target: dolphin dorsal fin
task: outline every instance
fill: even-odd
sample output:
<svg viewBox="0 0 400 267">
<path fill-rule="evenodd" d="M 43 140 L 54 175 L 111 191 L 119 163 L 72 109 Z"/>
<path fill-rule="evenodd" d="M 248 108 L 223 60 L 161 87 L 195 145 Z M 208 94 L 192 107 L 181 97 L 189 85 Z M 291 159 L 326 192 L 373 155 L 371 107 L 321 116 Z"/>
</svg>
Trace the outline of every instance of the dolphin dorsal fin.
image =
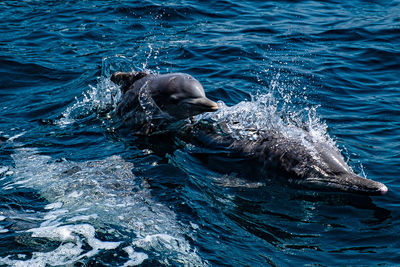
<svg viewBox="0 0 400 267">
<path fill-rule="evenodd" d="M 148 73 L 144 72 L 115 72 L 110 78 L 111 81 L 120 86 L 120 89 L 123 94 L 129 89 L 134 82 L 148 75 Z"/>
</svg>

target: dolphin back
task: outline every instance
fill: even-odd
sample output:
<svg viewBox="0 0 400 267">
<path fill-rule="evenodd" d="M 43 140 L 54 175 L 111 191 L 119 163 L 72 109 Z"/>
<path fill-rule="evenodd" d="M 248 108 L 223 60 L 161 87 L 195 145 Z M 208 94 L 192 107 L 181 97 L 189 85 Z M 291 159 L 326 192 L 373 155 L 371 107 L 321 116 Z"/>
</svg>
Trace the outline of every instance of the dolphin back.
<svg viewBox="0 0 400 267">
<path fill-rule="evenodd" d="M 111 81 L 120 86 L 120 89 L 123 94 L 125 94 L 127 90 L 128 91 L 133 84 L 133 83 L 142 78 L 148 75 L 148 73 L 144 72 L 128 72 L 130 73 L 124 72 L 115 72 L 110 78 Z"/>
</svg>

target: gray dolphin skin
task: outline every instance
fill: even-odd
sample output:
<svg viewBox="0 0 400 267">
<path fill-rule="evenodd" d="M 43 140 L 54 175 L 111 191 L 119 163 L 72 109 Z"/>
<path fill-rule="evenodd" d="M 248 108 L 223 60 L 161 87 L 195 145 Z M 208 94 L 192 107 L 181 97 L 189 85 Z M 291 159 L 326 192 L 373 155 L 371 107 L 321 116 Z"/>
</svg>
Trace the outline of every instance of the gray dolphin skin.
<svg viewBox="0 0 400 267">
<path fill-rule="evenodd" d="M 259 137 L 255 140 L 234 139 L 223 124 L 216 125 L 202 122 L 188 125 L 180 136 L 188 142 L 200 147 L 213 147 L 216 153 L 207 150 L 207 155 L 197 155 L 201 160 L 219 171 L 223 171 L 222 165 L 226 158 L 231 159 L 237 166 L 230 165 L 231 172 L 244 173 L 250 177 L 279 177 L 290 183 L 301 187 L 326 191 L 333 191 L 371 195 L 384 195 L 389 190 L 384 184 L 358 176 L 349 167 L 337 147 L 328 143 L 313 141 L 310 135 L 304 130 L 304 134 L 309 143 L 306 147 L 302 141 L 282 136 L 276 133 L 258 131 Z"/>
<path fill-rule="evenodd" d="M 226 162 L 232 161 L 236 164 L 229 164 L 229 172 L 244 173 L 251 177 L 283 177 L 289 183 L 312 189 L 353 193 L 368 195 L 383 195 L 389 190 L 384 184 L 358 176 L 350 169 L 337 147 L 331 144 L 316 141 L 303 129 L 308 146 L 304 145 L 301 140 L 287 138 L 276 132 L 257 132 L 258 137 L 254 140 L 238 139 L 231 135 L 224 123 L 217 123 L 208 121 L 199 121 L 186 124 L 175 131 L 173 136 L 201 148 L 206 148 L 206 153 L 193 153 L 210 167 L 222 172 L 227 172 Z M 160 75 L 154 75 L 141 72 L 126 73 L 118 72 L 111 75 L 111 80 L 119 85 L 123 94 L 121 100 L 116 109 L 117 114 L 124 119 L 138 116 L 140 92 L 145 86 L 160 109 L 178 120 L 206 112 L 217 111 L 218 105 L 206 97 L 203 88 L 199 82 L 190 75 L 179 73 Z"/>
<path fill-rule="evenodd" d="M 117 107 L 117 114 L 123 117 L 129 114 L 138 106 L 142 91 L 153 99 L 159 109 L 169 115 L 169 119 L 174 119 L 178 120 L 183 119 L 206 112 L 215 111 L 218 109 L 218 104 L 207 98 L 202 85 L 194 78 L 188 74 L 180 73 L 175 73 L 160 75 L 148 74 L 144 72 L 133 72 L 132 73 L 116 72 L 111 77 L 111 81 L 119 85 L 123 94 L 120 102 Z"/>
</svg>

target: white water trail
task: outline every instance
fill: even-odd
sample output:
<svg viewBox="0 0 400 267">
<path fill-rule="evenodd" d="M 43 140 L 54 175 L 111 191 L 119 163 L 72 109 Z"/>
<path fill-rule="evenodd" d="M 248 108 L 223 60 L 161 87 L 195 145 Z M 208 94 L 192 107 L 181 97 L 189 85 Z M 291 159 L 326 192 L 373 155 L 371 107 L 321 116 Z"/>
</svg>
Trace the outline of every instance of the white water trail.
<svg viewBox="0 0 400 267">
<path fill-rule="evenodd" d="M 13 179 L 3 186 L 3 190 L 19 190 L 28 188 L 36 191 L 49 202 L 43 213 L 33 214 L 34 221 L 41 222 L 32 228 L 28 226 L 19 230 L 20 234 L 28 235 L 26 242 L 31 242 L 38 238 L 43 238 L 59 245 L 53 248 L 33 252 L 31 258 L 21 258 L 17 255 L 11 255 L 0 259 L 0 264 L 16 266 L 25 266 L 30 265 L 39 266 L 76 264 L 108 250 L 124 250 L 129 259 L 124 265 L 129 266 L 142 264 L 150 255 L 157 254 L 156 260 L 163 264 L 177 264 L 201 266 L 206 265 L 186 239 L 187 227 L 180 224 L 174 212 L 164 205 L 153 200 L 151 193 L 146 182 L 136 177 L 132 173 L 133 165 L 118 156 L 112 156 L 102 160 L 98 160 L 82 162 L 74 162 L 63 159 L 55 160 L 48 156 L 40 155 L 36 149 L 26 148 L 17 148 L 12 156 L 15 165 L 7 175 Z M 107 241 L 102 240 L 101 235 L 109 236 Z M 13 215 L 13 220 L 23 219 Z M 121 234 L 119 229 L 128 234 Z"/>
</svg>

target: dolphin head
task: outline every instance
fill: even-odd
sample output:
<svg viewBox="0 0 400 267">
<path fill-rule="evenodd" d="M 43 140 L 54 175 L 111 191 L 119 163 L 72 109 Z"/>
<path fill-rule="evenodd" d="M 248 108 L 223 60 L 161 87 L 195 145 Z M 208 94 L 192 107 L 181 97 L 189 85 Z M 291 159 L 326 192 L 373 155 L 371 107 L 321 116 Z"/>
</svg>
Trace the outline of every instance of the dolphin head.
<svg viewBox="0 0 400 267">
<path fill-rule="evenodd" d="M 341 154 L 336 147 L 325 144 L 317 144 L 315 147 L 319 153 L 317 160 L 310 165 L 305 178 L 304 183 L 307 186 L 324 190 L 345 192 L 369 195 L 385 195 L 389 189 L 382 183 L 361 177 L 353 172 L 344 160 Z"/>
<path fill-rule="evenodd" d="M 162 92 L 158 92 L 155 96 L 153 93 L 153 97 L 161 109 L 177 119 L 182 119 L 197 115 L 206 112 L 212 112 L 218 110 L 218 106 L 217 103 L 207 98 L 202 85 L 195 79 L 191 76 L 186 74 L 172 74 L 174 75 L 169 75 L 168 80 L 163 88 Z"/>
</svg>

